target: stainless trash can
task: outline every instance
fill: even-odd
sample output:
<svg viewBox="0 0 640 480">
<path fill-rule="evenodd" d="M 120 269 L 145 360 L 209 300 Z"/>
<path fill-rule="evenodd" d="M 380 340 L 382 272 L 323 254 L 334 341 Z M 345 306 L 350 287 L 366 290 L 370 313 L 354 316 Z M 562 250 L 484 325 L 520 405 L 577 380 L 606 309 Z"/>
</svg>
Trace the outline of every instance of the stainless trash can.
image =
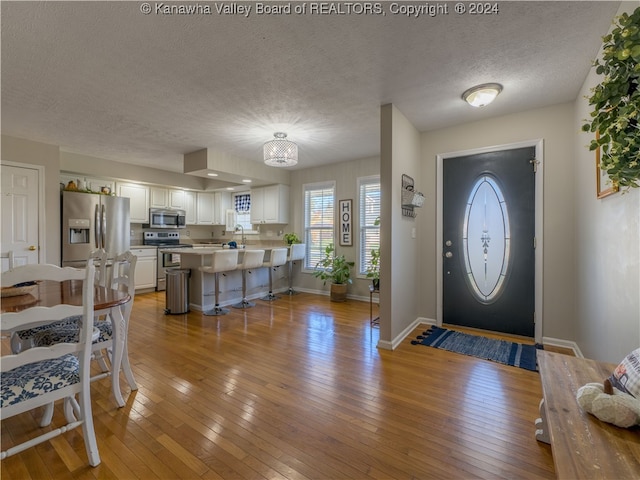
<svg viewBox="0 0 640 480">
<path fill-rule="evenodd" d="M 166 276 L 166 292 L 165 290 L 166 303 L 165 314 L 181 314 L 189 312 L 189 283 L 190 269 L 167 269 L 165 274 Z"/>
</svg>

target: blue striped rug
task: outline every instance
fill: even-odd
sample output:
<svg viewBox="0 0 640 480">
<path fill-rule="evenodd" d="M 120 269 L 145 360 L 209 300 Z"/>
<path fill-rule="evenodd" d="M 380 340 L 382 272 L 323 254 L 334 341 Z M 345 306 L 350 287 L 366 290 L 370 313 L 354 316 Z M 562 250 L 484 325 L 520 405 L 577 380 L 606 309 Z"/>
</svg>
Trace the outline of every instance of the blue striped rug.
<svg viewBox="0 0 640 480">
<path fill-rule="evenodd" d="M 529 345 L 468 334 L 433 326 L 410 343 L 417 345 L 424 345 L 480 358 L 537 372 L 536 350 L 541 349 L 543 345 Z"/>
</svg>

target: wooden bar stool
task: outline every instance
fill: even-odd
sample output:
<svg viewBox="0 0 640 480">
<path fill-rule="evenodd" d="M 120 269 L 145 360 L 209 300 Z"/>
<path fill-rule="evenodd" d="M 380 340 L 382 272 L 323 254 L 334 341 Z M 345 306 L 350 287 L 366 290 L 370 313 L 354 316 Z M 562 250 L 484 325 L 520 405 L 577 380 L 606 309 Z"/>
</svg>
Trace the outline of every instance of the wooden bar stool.
<svg viewBox="0 0 640 480">
<path fill-rule="evenodd" d="M 271 250 L 269 261 L 263 263 L 263 267 L 268 268 L 269 274 L 269 291 L 268 295 L 260 299 L 266 301 L 272 301 L 281 298 L 274 294 L 273 295 L 272 278 L 272 271 L 276 268 L 283 265 L 287 262 L 287 258 L 288 248 L 276 248 Z"/>
<path fill-rule="evenodd" d="M 232 306 L 235 308 L 247 308 L 255 306 L 255 303 L 249 302 L 246 297 L 246 273 L 251 269 L 262 267 L 265 250 L 245 250 L 243 254 L 243 261 L 237 267 L 242 270 L 242 285 L 243 297 L 241 302 Z"/>
<path fill-rule="evenodd" d="M 213 309 L 203 312 L 205 315 L 214 316 L 224 315 L 230 312 L 228 309 L 220 307 L 219 302 L 219 273 L 236 270 L 238 265 L 238 249 L 229 249 L 227 250 L 223 250 L 215 251 L 212 256 L 212 262 L 211 266 L 202 266 L 199 270 L 205 274 L 214 274 L 215 304 Z"/>
<path fill-rule="evenodd" d="M 292 281 L 293 283 L 293 262 L 299 260 L 303 260 L 306 255 L 306 244 L 300 243 L 302 244 L 292 244 L 290 250 L 288 261 L 288 276 L 289 282 L 288 295 L 294 295 L 300 292 L 293 291 Z"/>
</svg>

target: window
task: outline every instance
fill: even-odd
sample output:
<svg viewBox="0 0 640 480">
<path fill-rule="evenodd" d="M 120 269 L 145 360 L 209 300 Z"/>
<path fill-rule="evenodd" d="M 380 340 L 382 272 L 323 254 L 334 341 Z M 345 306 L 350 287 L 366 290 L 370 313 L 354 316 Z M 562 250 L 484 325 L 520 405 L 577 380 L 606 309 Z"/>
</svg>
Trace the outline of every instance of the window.
<svg viewBox="0 0 640 480">
<path fill-rule="evenodd" d="M 359 259 L 358 274 L 365 275 L 371 260 L 371 249 L 380 249 L 380 228 L 376 221 L 380 216 L 380 181 L 379 176 L 358 178 L 359 202 L 359 224 L 360 228 Z"/>
<path fill-rule="evenodd" d="M 305 269 L 314 269 L 316 265 L 324 256 L 325 249 L 330 243 L 334 243 L 334 214 L 335 192 L 335 182 L 323 182 L 325 183 L 307 184 L 303 185 L 304 193 L 304 233 L 306 246 Z"/>
<path fill-rule="evenodd" d="M 251 201 L 251 195 L 248 193 L 238 193 L 233 195 L 234 208 L 236 212 L 236 223 L 242 226 L 245 232 L 252 230 L 251 217 L 250 213 Z"/>
</svg>

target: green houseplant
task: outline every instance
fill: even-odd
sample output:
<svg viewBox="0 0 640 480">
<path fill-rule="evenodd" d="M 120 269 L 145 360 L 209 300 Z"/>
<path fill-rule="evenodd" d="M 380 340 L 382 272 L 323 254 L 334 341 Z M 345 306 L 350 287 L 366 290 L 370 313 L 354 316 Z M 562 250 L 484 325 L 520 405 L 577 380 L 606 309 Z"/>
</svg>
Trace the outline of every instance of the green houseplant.
<svg viewBox="0 0 640 480">
<path fill-rule="evenodd" d="M 370 262 L 366 270 L 366 277 L 372 279 L 373 287 L 377 290 L 379 290 L 379 272 L 380 250 L 379 246 L 371 250 L 371 257 Z M 374 223 L 375 227 L 380 225 L 380 217 L 377 217 Z"/>
<path fill-rule="evenodd" d="M 601 149 L 601 157 L 600 168 L 607 173 L 614 186 L 627 187 L 639 187 L 640 173 L 640 91 L 639 87 L 640 77 L 640 7 L 630 14 L 625 13 L 619 17 L 610 34 L 604 37 L 602 59 L 595 61 L 596 73 L 604 76 L 603 81 L 593 89 L 588 101 L 593 108 L 590 121 L 583 125 L 583 131 L 597 133 L 596 138 L 589 145 L 590 150 Z"/>
<path fill-rule="evenodd" d="M 288 245 L 297 244 L 302 243 L 300 239 L 296 233 L 294 232 L 289 232 L 291 233 L 286 233 L 283 235 L 283 239 L 286 243 Z"/>
<path fill-rule="evenodd" d="M 317 278 L 323 279 L 323 286 L 327 281 L 331 282 L 331 300 L 337 302 L 342 302 L 346 300 L 347 284 L 352 283 L 351 274 L 351 268 L 356 264 L 351 261 L 347 261 L 344 255 L 336 255 L 333 242 L 325 247 L 325 256 L 316 265 L 313 275 Z"/>
</svg>

